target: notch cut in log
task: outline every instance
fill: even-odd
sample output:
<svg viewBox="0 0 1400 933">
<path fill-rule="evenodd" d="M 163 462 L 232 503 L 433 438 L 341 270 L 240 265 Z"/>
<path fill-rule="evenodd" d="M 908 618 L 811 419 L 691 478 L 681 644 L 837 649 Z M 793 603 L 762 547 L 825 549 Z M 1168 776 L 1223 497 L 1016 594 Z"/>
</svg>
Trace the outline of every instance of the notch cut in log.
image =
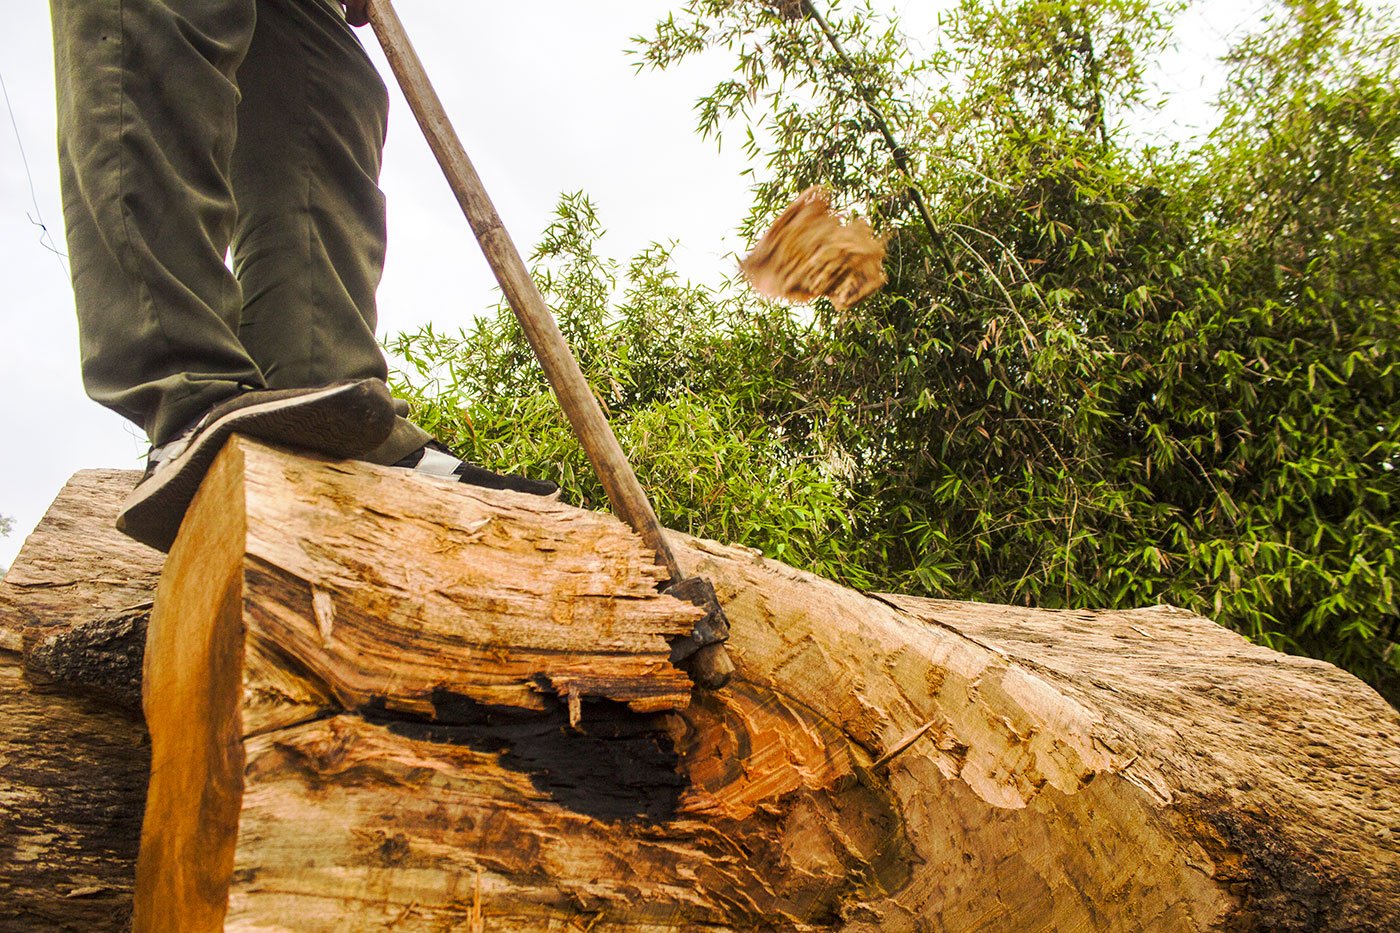
<svg viewBox="0 0 1400 933">
<path fill-rule="evenodd" d="M 238 440 L 218 461 L 170 558 L 147 648 L 147 703 L 154 762 L 136 903 L 140 929 L 679 930 L 1393 929 L 1400 920 L 1400 717 L 1362 683 L 1326 664 L 1274 654 L 1191 614 L 1163 607 L 1115 613 L 1050 612 L 860 594 L 740 549 L 674 536 L 684 569 L 713 580 L 734 626 L 735 683 L 682 708 L 639 713 L 628 701 L 581 700 L 582 725 L 571 730 L 566 689 L 520 689 L 518 662 L 441 664 L 446 621 L 413 628 L 347 605 L 401 611 L 407 597 L 434 594 L 462 612 L 461 566 L 473 567 L 473 592 L 526 589 L 572 565 L 572 535 L 597 541 L 613 519 L 507 494 L 435 486 L 371 466 L 317 462 Z M 631 557 L 618 582 L 566 588 L 569 606 L 616 584 L 620 605 L 637 602 Z M 378 632 L 401 632 L 416 671 L 388 666 Z M 444 536 L 453 560 L 424 567 L 414 562 L 430 532 Z M 525 539 L 535 543 L 526 568 L 491 556 Z M 316 580 L 336 580 L 331 621 L 316 605 Z M 615 617 L 593 606 L 579 617 L 596 626 Z M 609 547 L 639 547 L 625 531 Z"/>
</svg>

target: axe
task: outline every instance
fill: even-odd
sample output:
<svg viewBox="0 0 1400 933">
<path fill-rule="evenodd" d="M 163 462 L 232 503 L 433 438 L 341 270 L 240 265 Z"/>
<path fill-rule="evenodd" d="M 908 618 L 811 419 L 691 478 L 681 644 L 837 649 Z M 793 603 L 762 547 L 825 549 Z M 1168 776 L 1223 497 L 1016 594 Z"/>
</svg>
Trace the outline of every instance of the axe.
<svg viewBox="0 0 1400 933">
<path fill-rule="evenodd" d="M 671 579 L 662 591 L 707 611 L 689 635 L 672 641 L 671 659 L 701 688 L 718 689 L 726 684 L 735 669 L 724 647 L 730 627 L 712 586 L 705 578 L 685 576 L 665 538 L 654 509 L 616 439 L 594 395 L 492 203 L 418 57 L 390 0 L 372 0 L 367 7 L 368 18 L 397 80 L 551 386 L 604 487 L 615 514 L 639 534 L 667 569 Z"/>
</svg>

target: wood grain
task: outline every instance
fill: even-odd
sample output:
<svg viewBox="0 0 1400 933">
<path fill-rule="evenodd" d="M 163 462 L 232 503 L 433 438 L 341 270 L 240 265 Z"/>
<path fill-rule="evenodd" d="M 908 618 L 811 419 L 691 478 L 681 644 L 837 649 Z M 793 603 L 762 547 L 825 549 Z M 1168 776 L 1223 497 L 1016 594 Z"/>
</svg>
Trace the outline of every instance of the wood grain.
<svg viewBox="0 0 1400 933">
<path fill-rule="evenodd" d="M 139 471 L 89 470 L 76 473 L 60 492 L 53 506 L 24 544 L 0 586 L 0 647 L 19 652 L 48 637 L 89 621 L 149 603 L 163 563 L 163 554 L 127 539 L 112 525 L 117 503 L 137 484 Z"/>
<path fill-rule="evenodd" d="M 211 796 L 239 798 L 225 930 L 370 928 L 426 931 L 465 925 L 479 911 L 488 930 L 828 929 L 1387 929 L 1400 918 L 1400 866 L 1391 835 L 1400 823 L 1400 718 L 1364 685 L 1328 666 L 1259 649 L 1199 617 L 1165 608 L 1113 613 L 1057 613 L 862 595 L 741 549 L 673 536 L 684 569 L 713 579 L 736 630 L 731 644 L 740 674 L 731 688 L 670 711 L 650 712 L 600 697 L 577 699 L 572 727 L 568 697 L 551 688 L 509 705 L 506 683 L 553 638 L 566 656 L 597 641 L 579 633 L 641 631 L 596 608 L 560 608 L 611 586 L 621 611 L 658 580 L 632 563 L 638 544 L 604 536 L 608 520 L 551 503 L 435 487 L 457 503 L 423 498 L 401 478 L 376 468 L 314 462 L 240 442 L 219 463 L 241 475 L 248 520 L 242 600 L 226 600 L 228 644 L 244 633 L 242 772 L 238 786 Z M 517 588 L 540 626 L 525 635 L 499 601 L 505 582 L 530 577 Z M 411 565 L 385 548 L 390 535 L 420 554 L 431 532 L 452 560 Z M 474 619 L 492 606 L 491 634 L 465 638 L 453 612 Z M 601 574 L 572 547 L 585 545 L 632 569 Z M 196 671 L 191 683 L 217 682 L 192 651 L 170 654 Z M 494 666 L 474 651 L 499 638 L 504 651 Z M 320 586 L 333 587 L 329 608 L 315 600 Z M 463 565 L 482 575 L 462 587 Z M 544 546 L 528 559 L 520 541 Z"/>
</svg>

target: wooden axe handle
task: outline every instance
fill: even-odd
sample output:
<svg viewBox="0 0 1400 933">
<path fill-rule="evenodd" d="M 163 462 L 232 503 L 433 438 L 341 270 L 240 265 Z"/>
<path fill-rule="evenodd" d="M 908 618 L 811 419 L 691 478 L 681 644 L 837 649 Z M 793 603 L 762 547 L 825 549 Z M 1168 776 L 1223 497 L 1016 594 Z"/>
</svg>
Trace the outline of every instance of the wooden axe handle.
<svg viewBox="0 0 1400 933">
<path fill-rule="evenodd" d="M 656 513 L 612 431 L 601 408 L 488 195 L 389 0 L 372 0 L 368 8 L 369 20 L 405 96 L 545 374 L 606 491 L 615 514 L 640 535 L 666 567 L 673 587 L 686 579 L 662 532 Z M 707 644 L 686 663 L 694 682 L 709 689 L 719 689 L 735 670 L 721 642 Z M 723 611 L 715 600 L 705 608 L 722 619 Z"/>
</svg>

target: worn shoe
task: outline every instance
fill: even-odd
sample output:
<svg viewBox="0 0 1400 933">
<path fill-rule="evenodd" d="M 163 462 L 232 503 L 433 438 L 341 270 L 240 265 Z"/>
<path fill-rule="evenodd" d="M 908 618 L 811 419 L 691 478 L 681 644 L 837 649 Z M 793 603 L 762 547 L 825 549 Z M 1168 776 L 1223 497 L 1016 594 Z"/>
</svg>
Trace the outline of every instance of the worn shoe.
<svg viewBox="0 0 1400 933">
<path fill-rule="evenodd" d="M 341 458 L 355 457 L 378 446 L 393 428 L 395 416 L 387 386 L 375 378 L 312 389 L 247 391 L 212 408 L 203 418 L 165 445 L 151 450 L 144 478 L 127 498 L 117 519 L 117 528 L 134 539 L 165 552 L 172 545 L 187 509 L 212 462 L 228 437 L 236 432 L 261 440 Z"/>
<path fill-rule="evenodd" d="M 508 490 L 541 496 L 552 496 L 560 490 L 553 482 L 531 479 L 517 475 L 499 474 L 458 458 L 444 445 L 436 441 L 430 441 L 427 445 L 397 462 L 393 466 L 411 470 L 416 474 L 454 482 L 461 482 L 486 488 Z"/>
</svg>

